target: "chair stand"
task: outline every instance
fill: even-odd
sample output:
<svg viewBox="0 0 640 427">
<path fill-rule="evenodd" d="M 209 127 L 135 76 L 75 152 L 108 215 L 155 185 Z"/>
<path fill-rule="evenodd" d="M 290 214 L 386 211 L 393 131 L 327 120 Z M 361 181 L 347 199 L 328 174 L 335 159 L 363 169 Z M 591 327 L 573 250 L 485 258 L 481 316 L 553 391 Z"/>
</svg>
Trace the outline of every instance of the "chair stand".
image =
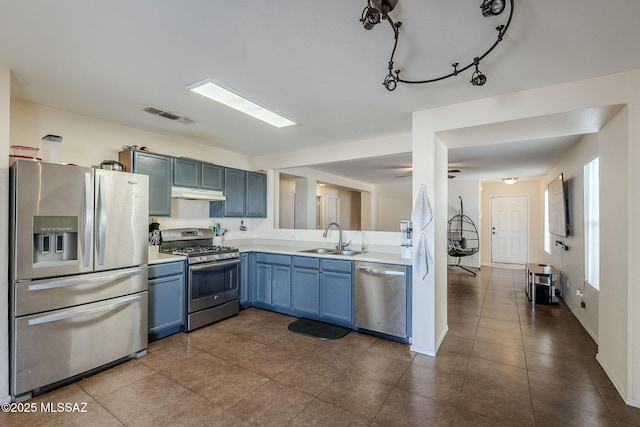
<svg viewBox="0 0 640 427">
<path fill-rule="evenodd" d="M 460 266 L 461 259 L 459 256 L 456 264 L 448 264 L 448 267 L 457 267 L 462 269 L 468 272 L 474 276 L 472 277 L 476 277 L 478 275 L 473 271 L 470 269 L 476 267 L 469 267 L 461 265 Z"/>
</svg>

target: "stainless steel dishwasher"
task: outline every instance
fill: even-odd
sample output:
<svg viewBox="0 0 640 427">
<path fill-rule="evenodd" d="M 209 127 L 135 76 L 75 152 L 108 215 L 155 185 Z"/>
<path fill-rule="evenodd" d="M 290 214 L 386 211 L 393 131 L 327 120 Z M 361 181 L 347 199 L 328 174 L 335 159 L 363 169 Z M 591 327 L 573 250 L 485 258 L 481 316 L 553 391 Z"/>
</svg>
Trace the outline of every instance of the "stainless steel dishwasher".
<svg viewBox="0 0 640 427">
<path fill-rule="evenodd" d="M 407 335 L 407 294 L 406 267 L 401 265 L 385 264 L 379 263 L 355 261 L 355 323 L 357 327 L 406 339 Z"/>
</svg>

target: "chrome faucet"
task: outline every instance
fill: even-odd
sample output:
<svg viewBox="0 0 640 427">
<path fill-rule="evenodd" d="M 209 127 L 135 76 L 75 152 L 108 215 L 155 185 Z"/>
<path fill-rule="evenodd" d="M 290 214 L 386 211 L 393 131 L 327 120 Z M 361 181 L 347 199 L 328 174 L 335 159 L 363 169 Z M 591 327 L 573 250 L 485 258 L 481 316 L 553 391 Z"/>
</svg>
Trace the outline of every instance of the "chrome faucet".
<svg viewBox="0 0 640 427">
<path fill-rule="evenodd" d="M 331 222 L 326 228 L 322 236 L 326 239 L 328 231 L 331 226 L 335 226 L 338 229 L 339 233 L 339 238 L 338 245 L 335 247 L 340 251 L 342 251 L 346 249 L 351 243 L 351 241 L 347 242 L 349 243 L 344 243 L 342 240 L 342 231 L 338 223 L 334 222 Z"/>
</svg>

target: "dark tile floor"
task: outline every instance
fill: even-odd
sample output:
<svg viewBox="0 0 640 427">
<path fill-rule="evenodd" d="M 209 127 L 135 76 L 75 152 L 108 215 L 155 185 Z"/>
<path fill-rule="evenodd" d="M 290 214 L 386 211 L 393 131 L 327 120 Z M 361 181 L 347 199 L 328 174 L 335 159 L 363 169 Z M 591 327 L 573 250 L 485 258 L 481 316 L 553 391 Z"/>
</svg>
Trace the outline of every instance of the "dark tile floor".
<svg viewBox="0 0 640 427">
<path fill-rule="evenodd" d="M 530 307 L 523 292 L 524 272 L 484 267 L 475 279 L 465 272 L 449 271 L 449 332 L 436 358 L 410 353 L 408 346 L 353 332 L 338 341 L 321 341 L 288 332 L 291 317 L 256 309 L 243 310 L 240 315 L 188 334 L 179 334 L 151 344 L 148 355 L 34 399 L 31 403 L 87 402 L 86 413 L 0 413 L 0 426 L 117 426 L 248 426 L 252 425 L 295 426 L 420 426 L 437 425 L 460 426 L 640 426 L 640 410 L 625 405 L 595 360 L 596 346 L 564 305 Z"/>
</svg>

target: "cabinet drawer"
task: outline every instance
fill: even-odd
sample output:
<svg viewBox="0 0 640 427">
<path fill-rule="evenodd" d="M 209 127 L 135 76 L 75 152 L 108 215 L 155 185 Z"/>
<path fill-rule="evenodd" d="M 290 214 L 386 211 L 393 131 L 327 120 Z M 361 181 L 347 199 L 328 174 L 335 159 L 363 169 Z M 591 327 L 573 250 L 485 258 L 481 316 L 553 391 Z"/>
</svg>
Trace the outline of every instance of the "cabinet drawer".
<svg viewBox="0 0 640 427">
<path fill-rule="evenodd" d="M 284 255 L 267 253 L 258 253 L 256 256 L 256 261 L 259 262 L 273 264 L 281 264 L 289 266 L 292 258 L 288 255 Z"/>
<path fill-rule="evenodd" d="M 147 347 L 147 291 L 139 293 L 73 307 L 17 318 L 12 331 L 14 342 L 12 362 L 13 382 L 13 392 L 17 395 L 36 389 L 79 374 L 122 358 Z"/>
<path fill-rule="evenodd" d="M 151 279 L 171 275 L 183 274 L 184 270 L 184 262 L 171 262 L 169 263 L 162 263 L 158 264 L 150 265 L 148 269 L 148 278 Z"/>
<path fill-rule="evenodd" d="M 317 269 L 319 268 L 319 258 L 311 257 L 298 256 L 294 256 L 292 260 L 292 262 L 293 266 L 298 267 L 303 267 Z"/>
<path fill-rule="evenodd" d="M 328 270 L 342 272 L 351 273 L 352 269 L 352 262 L 348 261 L 329 259 L 322 259 L 321 264 L 322 270 Z"/>
</svg>

